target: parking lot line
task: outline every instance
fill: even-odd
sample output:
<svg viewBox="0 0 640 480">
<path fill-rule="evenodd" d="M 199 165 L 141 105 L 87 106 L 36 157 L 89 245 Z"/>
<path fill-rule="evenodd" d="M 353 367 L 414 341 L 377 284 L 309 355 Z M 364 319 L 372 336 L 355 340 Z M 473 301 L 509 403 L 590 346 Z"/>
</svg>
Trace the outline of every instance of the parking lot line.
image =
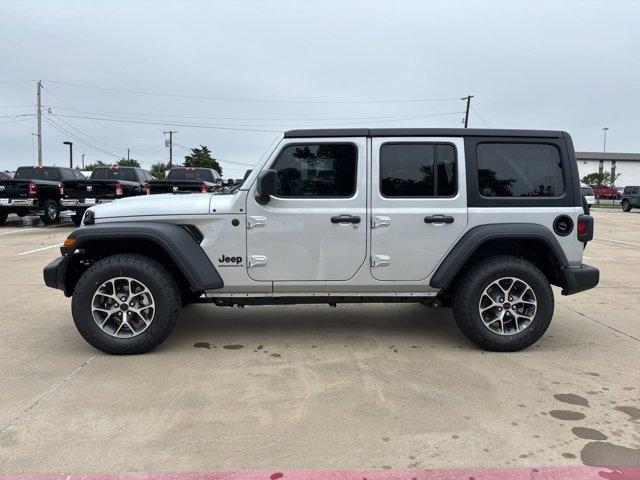
<svg viewBox="0 0 640 480">
<path fill-rule="evenodd" d="M 20 253 L 18 254 L 19 256 L 37 252 L 40 251 L 52 248 L 61 246 L 63 244 L 54 244 L 56 245 L 52 245 L 36 249 L 25 252 Z"/>
<path fill-rule="evenodd" d="M 0 232 L 0 235 L 4 235 L 17 233 L 26 231 L 28 230 L 20 229 L 18 230 L 8 231 L 4 232 Z"/>
<path fill-rule="evenodd" d="M 640 247 L 640 243 L 629 242 L 606 238 L 600 237 L 594 237 L 594 240 L 607 241 L 625 244 L 636 246 Z"/>
</svg>

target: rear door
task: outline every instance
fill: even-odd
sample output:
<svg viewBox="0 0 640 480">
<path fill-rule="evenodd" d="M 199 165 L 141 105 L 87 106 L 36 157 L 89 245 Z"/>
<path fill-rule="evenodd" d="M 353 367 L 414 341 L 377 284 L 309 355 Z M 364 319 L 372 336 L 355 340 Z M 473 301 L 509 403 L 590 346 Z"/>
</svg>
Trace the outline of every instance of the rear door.
<svg viewBox="0 0 640 480">
<path fill-rule="evenodd" d="M 465 230 L 467 225 L 467 203 L 465 181 L 464 142 L 459 138 L 372 138 L 371 207 L 371 275 L 378 280 L 415 281 L 426 279 Z"/>
</svg>

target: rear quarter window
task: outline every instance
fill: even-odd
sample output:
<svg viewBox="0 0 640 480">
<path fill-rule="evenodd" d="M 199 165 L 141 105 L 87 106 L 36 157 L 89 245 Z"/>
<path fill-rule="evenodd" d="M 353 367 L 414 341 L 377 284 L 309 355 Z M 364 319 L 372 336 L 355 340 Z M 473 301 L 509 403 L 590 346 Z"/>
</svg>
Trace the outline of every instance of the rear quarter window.
<svg viewBox="0 0 640 480">
<path fill-rule="evenodd" d="M 564 194 L 564 180 L 560 155 L 558 148 L 554 145 L 539 143 L 481 143 L 477 145 L 478 185 L 479 192 L 482 197 L 523 198 L 548 197 L 558 197 Z"/>
</svg>

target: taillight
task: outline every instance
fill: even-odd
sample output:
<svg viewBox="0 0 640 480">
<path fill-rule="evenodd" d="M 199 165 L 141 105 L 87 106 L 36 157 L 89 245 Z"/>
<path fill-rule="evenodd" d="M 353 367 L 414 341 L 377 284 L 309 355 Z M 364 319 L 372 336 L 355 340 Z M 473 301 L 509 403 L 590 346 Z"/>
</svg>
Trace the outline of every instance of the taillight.
<svg viewBox="0 0 640 480">
<path fill-rule="evenodd" d="M 151 194 L 151 184 L 148 182 L 145 183 L 146 194 L 149 195 Z"/>
<path fill-rule="evenodd" d="M 64 186 L 63 182 L 60 182 L 59 185 L 60 196 L 64 196 Z"/>
<path fill-rule="evenodd" d="M 28 185 L 28 196 L 31 197 L 36 197 L 37 195 L 37 186 L 35 183 L 31 182 Z"/>
<path fill-rule="evenodd" d="M 120 183 L 116 183 L 114 186 L 115 190 L 115 195 L 117 196 L 121 196 L 123 195 L 123 191 L 122 186 Z"/>
<path fill-rule="evenodd" d="M 200 188 L 201 193 L 206 193 L 208 189 L 207 185 L 205 183 L 201 183 Z"/>
<path fill-rule="evenodd" d="M 576 233 L 578 241 L 585 243 L 593 239 L 594 227 L 594 219 L 590 215 L 582 214 L 578 216 L 576 224 Z"/>
<path fill-rule="evenodd" d="M 585 236 L 587 233 L 587 222 L 583 219 L 579 219 L 577 223 L 577 235 L 580 236 Z"/>
</svg>

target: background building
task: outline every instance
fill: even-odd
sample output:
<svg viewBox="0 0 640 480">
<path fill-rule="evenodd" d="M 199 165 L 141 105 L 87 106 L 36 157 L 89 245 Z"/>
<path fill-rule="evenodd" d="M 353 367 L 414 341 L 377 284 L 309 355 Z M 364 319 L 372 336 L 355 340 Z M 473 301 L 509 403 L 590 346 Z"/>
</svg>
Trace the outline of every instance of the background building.
<svg viewBox="0 0 640 480">
<path fill-rule="evenodd" d="M 588 174 L 603 171 L 615 174 L 620 174 L 615 183 L 615 187 L 623 187 L 629 185 L 640 185 L 640 154 L 636 153 L 590 152 L 576 152 L 580 179 Z"/>
</svg>

